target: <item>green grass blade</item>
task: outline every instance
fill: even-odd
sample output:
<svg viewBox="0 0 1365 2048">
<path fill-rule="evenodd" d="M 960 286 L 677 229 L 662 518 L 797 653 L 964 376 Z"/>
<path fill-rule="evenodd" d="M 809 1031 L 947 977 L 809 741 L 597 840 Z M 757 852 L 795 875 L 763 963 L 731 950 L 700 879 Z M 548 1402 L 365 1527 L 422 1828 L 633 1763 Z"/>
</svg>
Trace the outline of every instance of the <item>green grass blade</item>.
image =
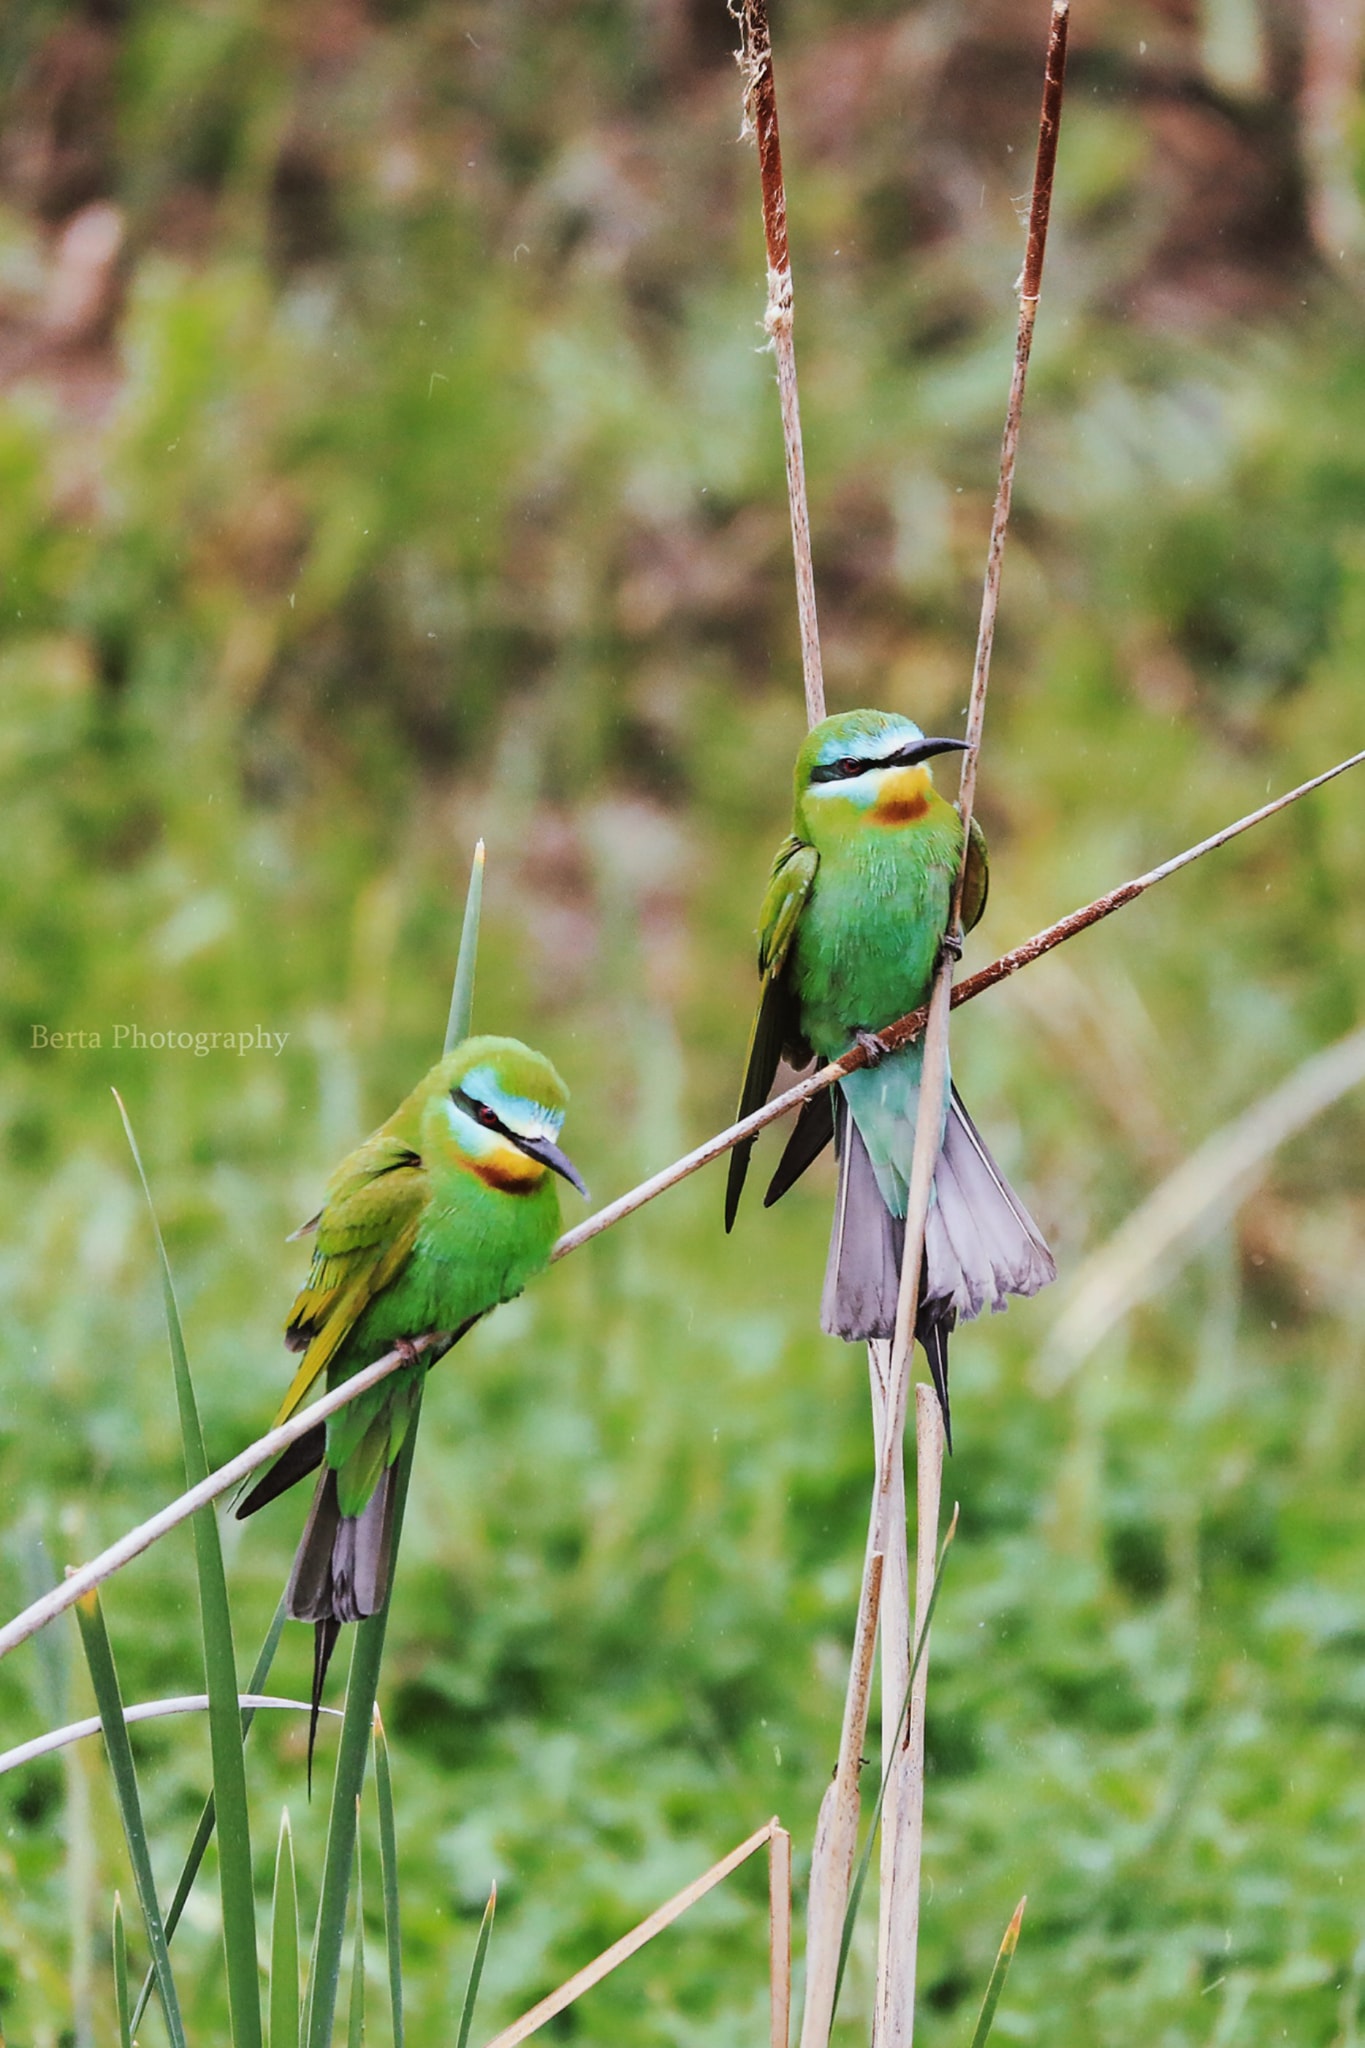
<svg viewBox="0 0 1365 2048">
<path fill-rule="evenodd" d="M 292 1838 L 287 1807 L 282 1813 L 276 1860 L 272 1912 L 269 2008 L 269 2048 L 300 2048 L 299 1920 Z"/>
<path fill-rule="evenodd" d="M 420 1414 L 421 1392 L 398 1462 L 389 1591 L 379 1612 L 357 1625 L 338 1751 L 320 1900 L 309 1975 L 308 2012 L 305 2034 L 307 2048 L 330 2048 L 340 1978 L 349 1887 L 355 1841 L 356 1809 L 366 1766 L 393 1581 Z"/>
<path fill-rule="evenodd" d="M 167 1942 L 172 1940 L 215 1828 L 216 1812 L 214 1796 L 211 1792 L 206 1800 L 165 1920 Z M 251 1695 L 264 1693 L 287 1616 L 282 1596 L 246 1688 Z M 144 1979 L 133 2015 L 132 2026 L 136 2033 L 153 1988 L 153 1973 L 149 1971 Z M 241 1728 L 244 1742 L 255 1716 L 255 1708 L 241 1710 Z"/>
<path fill-rule="evenodd" d="M 374 1714 L 374 1738 L 384 1916 L 391 2010 L 393 2048 L 404 2048 L 403 1994 L 401 1960 L 400 1901 L 398 1878 L 395 1819 L 388 1744 L 377 1705 Z"/>
<path fill-rule="evenodd" d="M 484 841 L 479 840 L 474 851 L 443 1052 L 448 1053 L 470 1033 L 485 860 Z"/>
<path fill-rule="evenodd" d="M 112 1941 L 112 1953 L 116 2009 L 120 2048 L 132 2048 L 132 2028 L 130 2012 L 127 1947 L 121 1897 L 116 1890 L 114 1899 Z"/>
<path fill-rule="evenodd" d="M 984 2048 L 990 2034 L 998 2004 L 1018 1941 L 1027 1899 L 1025 1895 L 1020 1901 L 1002 1939 L 987 1987 L 980 2015 L 969 2048 Z"/>
<path fill-rule="evenodd" d="M 860 1904 L 877 1835 L 894 1755 L 894 1741 L 880 1782 L 867 1835 L 850 1891 L 842 1930 L 831 2017 L 837 2012 L 839 1996 Z M 956 1533 L 958 1516 L 955 1510 L 939 1552 L 923 1625 L 919 1633 L 897 1722 L 895 1741 L 908 1716 L 914 1684 L 924 1652 L 939 1594 L 948 1552 Z"/>
<path fill-rule="evenodd" d="M 105 1742 L 153 1962 L 153 1967 L 172 2048 L 186 2048 L 184 2029 L 171 1970 L 168 1946 L 156 1894 L 128 1729 L 123 1716 L 123 1702 L 109 1638 L 97 1592 L 92 1591 L 75 1604 L 78 1621 L 97 1704 L 102 1719 Z"/>
<path fill-rule="evenodd" d="M 490 1892 L 481 1923 L 461 2011 L 457 2039 L 457 2048 L 467 2048 L 478 1992 L 488 1949 L 496 1906 L 497 1889 L 495 1880 L 490 1887 Z"/>
<path fill-rule="evenodd" d="M 216 1514 L 210 1505 L 192 1517 L 199 1592 L 219 1856 L 219 1868 L 231 2038 L 235 2048 L 262 2048 L 263 2041 L 256 1939 L 256 1918 L 239 1689 L 225 1569 Z M 194 1487 L 209 1475 L 209 1467 L 169 1263 L 147 1176 L 125 1106 L 115 1090 L 115 1098 L 146 1199 L 157 1251 L 182 1438 L 187 1487 Z"/>
<path fill-rule="evenodd" d="M 359 1803 L 357 1799 L 355 1854 L 355 1913 L 347 2048 L 364 2048 L 366 2028 L 365 2021 L 365 1957 L 364 1934 L 363 1878 L 359 1816 Z"/>
</svg>

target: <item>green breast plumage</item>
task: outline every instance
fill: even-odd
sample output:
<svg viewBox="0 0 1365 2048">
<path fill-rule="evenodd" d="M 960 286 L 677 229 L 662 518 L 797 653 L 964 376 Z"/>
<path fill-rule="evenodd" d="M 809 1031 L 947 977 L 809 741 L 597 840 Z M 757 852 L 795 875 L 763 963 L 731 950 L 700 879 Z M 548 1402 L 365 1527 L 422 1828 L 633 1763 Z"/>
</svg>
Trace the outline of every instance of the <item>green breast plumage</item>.
<svg viewBox="0 0 1365 2048">
<path fill-rule="evenodd" d="M 789 981 L 798 1003 L 803 1036 L 825 1058 L 839 1055 L 856 1029 L 879 1030 L 926 999 L 947 919 L 961 848 L 961 825 L 952 806 L 935 799 L 927 817 L 900 828 L 864 823 L 848 833 L 821 835 L 819 868 L 795 935 Z"/>
</svg>

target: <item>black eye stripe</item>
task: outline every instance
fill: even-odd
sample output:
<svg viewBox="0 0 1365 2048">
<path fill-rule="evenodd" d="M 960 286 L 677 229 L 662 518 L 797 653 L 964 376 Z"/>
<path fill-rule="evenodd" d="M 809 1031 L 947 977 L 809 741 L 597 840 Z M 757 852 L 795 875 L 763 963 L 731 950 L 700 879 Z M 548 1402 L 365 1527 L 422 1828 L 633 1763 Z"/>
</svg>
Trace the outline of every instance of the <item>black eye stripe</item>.
<svg viewBox="0 0 1365 2048">
<path fill-rule="evenodd" d="M 480 1102 L 457 1087 L 451 1091 L 451 1098 L 461 1110 L 482 1127 L 494 1130 L 516 1142 L 511 1133 L 489 1105 Z"/>
<path fill-rule="evenodd" d="M 810 776 L 811 783 L 825 783 L 846 779 L 852 779 L 869 771 L 917 765 L 919 760 L 918 749 L 922 743 L 909 742 L 890 754 L 874 758 L 843 757 L 834 761 L 817 764 Z"/>
</svg>

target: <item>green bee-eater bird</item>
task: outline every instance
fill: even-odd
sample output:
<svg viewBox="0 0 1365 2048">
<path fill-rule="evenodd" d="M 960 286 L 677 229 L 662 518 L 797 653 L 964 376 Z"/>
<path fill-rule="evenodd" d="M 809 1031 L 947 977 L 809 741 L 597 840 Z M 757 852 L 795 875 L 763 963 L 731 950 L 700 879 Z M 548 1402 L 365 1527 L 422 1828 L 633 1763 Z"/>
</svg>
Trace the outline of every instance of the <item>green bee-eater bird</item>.
<svg viewBox="0 0 1365 2048">
<path fill-rule="evenodd" d="M 450 1332 L 447 1349 L 489 1310 L 517 1295 L 548 1262 L 560 1223 L 554 1174 L 588 1194 L 574 1166 L 557 1142 L 569 1095 L 551 1063 L 515 1039 L 484 1036 L 467 1039 L 438 1062 L 386 1122 L 343 1160 L 327 1184 L 323 1207 L 294 1236 L 316 1233 L 312 1267 L 286 1321 L 286 1344 L 304 1355 L 275 1421 L 278 1425 L 301 1407 L 325 1373 L 328 1390 L 391 1350 L 429 1332 Z M 290 1616 L 316 1623 L 313 1733 L 326 1670 L 341 1624 L 375 1614 L 385 1598 L 389 1574 L 396 1460 L 410 1427 L 423 1375 L 442 1351 L 425 1351 L 291 1446 L 242 1499 L 236 1513 L 250 1515 L 321 1464 L 323 1468 L 285 1595 Z"/>
<path fill-rule="evenodd" d="M 830 716 L 810 731 L 796 761 L 793 833 L 778 851 L 761 914 L 758 962 L 762 986 L 739 1107 L 741 1118 L 766 1101 L 782 1053 L 795 1065 L 834 1058 L 926 1001 L 944 942 L 963 841 L 960 814 L 934 790 L 928 761 L 966 743 L 925 736 L 908 718 L 871 709 Z M 779 1198 L 834 1136 L 839 1156 L 838 1192 L 822 1306 L 823 1328 L 850 1341 L 893 1335 L 922 1063 L 920 1041 L 888 1055 L 873 1041 L 872 1063 L 806 1102 L 765 1197 L 765 1207 Z M 1056 1276 L 1054 1262 L 1037 1228 L 1006 1183 L 949 1082 L 944 1090 L 942 1142 L 928 1224 L 916 1332 L 926 1351 L 951 1447 L 947 1351 L 951 1329 L 989 1305 L 1001 1310 L 1009 1294 L 1030 1295 Z M 964 928 L 970 930 L 984 910 L 989 875 L 984 837 L 972 821 L 962 908 Z M 733 1227 L 752 1142 L 731 1151 L 725 1228 Z"/>
</svg>

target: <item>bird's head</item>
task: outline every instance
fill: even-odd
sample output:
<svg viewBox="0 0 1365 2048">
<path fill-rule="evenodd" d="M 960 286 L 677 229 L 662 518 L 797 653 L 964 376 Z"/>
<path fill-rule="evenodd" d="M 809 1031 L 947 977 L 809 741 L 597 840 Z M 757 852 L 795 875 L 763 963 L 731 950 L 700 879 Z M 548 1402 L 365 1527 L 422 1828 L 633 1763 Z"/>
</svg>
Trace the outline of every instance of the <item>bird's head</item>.
<svg viewBox="0 0 1365 2048">
<path fill-rule="evenodd" d="M 569 1094 L 556 1069 L 541 1055 L 514 1039 L 486 1036 L 466 1039 L 441 1061 L 428 1078 L 421 1137 L 422 1157 L 466 1170 L 502 1192 L 530 1194 L 551 1171 L 569 1181 L 587 1200 L 588 1192 L 575 1167 L 558 1143 Z"/>
<path fill-rule="evenodd" d="M 927 813 L 933 787 L 928 761 L 944 752 L 966 749 L 964 740 L 927 737 L 905 716 L 873 710 L 857 710 L 828 717 L 809 732 L 798 757 L 795 774 L 797 832 L 818 842 L 822 826 L 834 828 L 862 825 L 893 826 L 912 824 Z"/>
</svg>

